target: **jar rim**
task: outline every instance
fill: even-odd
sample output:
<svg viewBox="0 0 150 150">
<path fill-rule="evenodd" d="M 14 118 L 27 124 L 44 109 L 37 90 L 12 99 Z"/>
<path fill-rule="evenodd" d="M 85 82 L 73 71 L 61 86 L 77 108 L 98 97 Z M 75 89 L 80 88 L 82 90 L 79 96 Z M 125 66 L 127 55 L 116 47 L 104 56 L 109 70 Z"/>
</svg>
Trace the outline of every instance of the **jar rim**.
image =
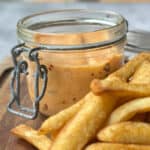
<svg viewBox="0 0 150 150">
<path fill-rule="evenodd" d="M 127 28 L 127 23 L 123 16 L 119 14 L 112 11 L 106 11 L 82 9 L 65 9 L 63 10 L 52 10 L 39 13 L 36 13 L 25 17 L 19 20 L 17 26 L 17 31 L 18 39 L 20 43 L 24 42 L 37 47 L 42 46 L 42 47 L 46 47 L 52 49 L 69 49 L 77 49 L 90 48 L 100 46 L 104 46 L 118 41 L 122 39 L 126 36 Z M 44 18 L 51 23 L 48 25 L 53 25 L 51 24 L 57 21 L 59 21 L 56 23 L 64 23 L 64 21 L 68 21 L 72 22 L 74 21 L 80 24 L 81 23 L 86 23 L 92 25 L 101 25 L 103 22 L 104 24 L 109 23 L 109 25 L 107 24 L 106 27 L 100 28 L 99 26 L 95 29 L 97 30 L 90 31 L 70 32 L 66 33 L 56 32 L 58 33 L 53 32 L 45 33 L 46 32 L 37 31 L 37 28 L 42 28 L 42 25 L 45 27 L 44 25 L 49 22 L 45 22 L 44 21 L 43 17 L 47 17 L 49 16 L 51 18 Z M 67 39 L 74 39 L 69 43 L 46 43 L 47 38 L 52 38 L 56 39 L 60 38 Z M 79 36 L 83 38 L 83 36 L 87 40 L 84 44 L 77 41 L 76 40 Z M 70 17 L 63 16 L 61 17 L 60 13 L 64 13 L 65 14 L 63 15 L 70 14 Z M 81 13 L 81 18 L 77 14 L 77 16 L 70 13 L 76 14 Z M 41 39 L 41 36 L 44 40 L 38 41 L 37 37 Z M 53 14 L 59 17 L 55 17 L 58 19 L 53 18 Z M 39 24 L 43 21 L 44 23 L 44 24 Z M 88 14 L 90 16 L 87 18 Z M 48 19 L 53 19 L 54 20 L 50 20 Z M 37 17 L 39 17 L 39 21 L 38 19 Z"/>
</svg>

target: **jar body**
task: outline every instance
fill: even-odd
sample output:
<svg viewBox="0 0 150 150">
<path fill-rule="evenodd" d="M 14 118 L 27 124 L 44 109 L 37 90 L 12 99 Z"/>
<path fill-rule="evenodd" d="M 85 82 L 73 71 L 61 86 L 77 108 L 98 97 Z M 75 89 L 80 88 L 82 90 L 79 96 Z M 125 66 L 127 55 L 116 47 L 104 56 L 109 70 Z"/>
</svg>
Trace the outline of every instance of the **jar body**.
<svg viewBox="0 0 150 150">
<path fill-rule="evenodd" d="M 24 42 L 30 55 L 34 47 L 35 48 L 39 48 L 37 52 L 40 65 L 45 65 L 47 69 L 47 74 L 48 80 L 47 87 L 45 92 L 43 97 L 39 99 L 37 89 L 41 89 L 43 84 L 41 79 L 39 79 L 39 87 L 34 87 L 37 83 L 37 75 L 35 78 L 35 73 L 37 73 L 37 60 L 36 63 L 29 57 L 24 54 L 24 58 L 28 65 L 28 73 L 27 77 L 28 87 L 31 99 L 35 100 L 40 100 L 40 112 L 46 115 L 52 115 L 65 108 L 75 103 L 85 96 L 90 90 L 90 82 L 95 78 L 102 79 L 117 69 L 122 65 L 123 59 L 123 54 L 126 37 L 127 27 L 126 20 L 120 15 L 113 12 L 106 11 L 80 10 L 61 10 L 57 11 L 53 11 L 45 12 L 28 16 L 22 19 L 18 22 L 18 26 L 17 31 L 19 44 L 20 43 Z"/>
<path fill-rule="evenodd" d="M 122 65 L 123 59 L 123 54 L 125 39 L 121 41 L 110 46 L 106 46 L 102 48 L 98 47 L 94 49 L 90 50 L 82 50 L 78 52 L 61 52 L 57 53 L 48 51 L 44 51 L 39 53 L 39 57 L 40 63 L 45 65 L 48 71 L 48 79 L 47 88 L 43 98 L 40 102 L 40 113 L 47 115 L 52 115 L 75 103 L 80 100 L 84 95 L 90 91 L 90 82 L 95 78 L 102 79 L 111 73 L 116 70 Z M 34 85 L 33 85 L 35 69 L 35 64 L 30 61 L 27 57 L 24 58 L 28 61 L 29 67 L 29 74 L 27 77 L 28 87 L 31 99 L 34 99 Z M 43 84 L 41 83 L 38 85 L 40 86 Z"/>
</svg>

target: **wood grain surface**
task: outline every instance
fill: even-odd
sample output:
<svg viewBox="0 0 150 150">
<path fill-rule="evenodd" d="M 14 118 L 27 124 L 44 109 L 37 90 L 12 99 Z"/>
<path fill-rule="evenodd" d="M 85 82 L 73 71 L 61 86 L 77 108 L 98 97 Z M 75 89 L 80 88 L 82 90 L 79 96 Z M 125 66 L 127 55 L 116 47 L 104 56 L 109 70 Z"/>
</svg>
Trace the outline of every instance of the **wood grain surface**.
<svg viewBox="0 0 150 150">
<path fill-rule="evenodd" d="M 9 101 L 10 97 L 10 71 L 6 71 L 8 72 L 3 73 L 3 76 L 0 76 L 0 150 L 36 150 L 35 148 L 23 140 L 20 139 L 16 137 L 10 133 L 10 129 L 11 129 L 17 125 L 22 124 L 20 123 L 25 123 L 31 126 L 36 129 L 40 126 L 41 122 L 46 118 L 40 114 L 38 116 L 36 120 L 27 120 L 11 114 L 7 112 L 7 109 L 6 109 L 8 101 Z M 31 102 L 28 93 L 27 86 L 25 78 L 23 78 L 21 82 L 22 87 L 23 87 L 21 92 L 22 102 L 23 105 L 27 105 L 31 104 Z M 4 71 L 9 68 L 8 67 L 4 67 L 3 70 Z M 1 69 L 1 65 L 0 67 Z"/>
</svg>

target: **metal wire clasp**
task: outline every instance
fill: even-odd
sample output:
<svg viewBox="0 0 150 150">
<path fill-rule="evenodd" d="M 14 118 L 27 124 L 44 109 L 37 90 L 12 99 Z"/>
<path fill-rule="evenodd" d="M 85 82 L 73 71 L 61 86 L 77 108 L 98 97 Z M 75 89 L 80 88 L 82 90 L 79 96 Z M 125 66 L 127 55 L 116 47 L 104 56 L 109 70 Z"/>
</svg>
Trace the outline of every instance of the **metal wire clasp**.
<svg viewBox="0 0 150 150">
<path fill-rule="evenodd" d="M 24 44 L 19 44 L 13 48 L 11 52 L 14 65 L 14 69 L 12 73 L 11 87 L 11 91 L 12 97 L 8 104 L 8 108 L 7 106 L 8 111 L 16 115 L 29 119 L 34 119 L 37 117 L 39 109 L 39 103 L 42 98 L 43 97 L 46 90 L 47 82 L 47 70 L 45 66 L 44 65 L 40 65 L 38 58 L 38 51 L 42 49 L 43 48 L 36 48 L 30 49 L 26 48 Z M 29 108 L 21 105 L 20 98 L 20 78 L 21 74 L 25 74 L 25 76 L 28 72 L 28 63 L 24 60 L 18 59 L 18 58 L 22 52 L 29 52 L 29 60 L 35 62 L 36 66 L 35 70 L 36 68 L 34 79 L 35 79 L 33 83 L 34 85 L 34 99 L 32 108 Z M 41 78 L 43 82 L 42 88 L 40 92 L 39 91 L 39 78 Z M 13 106 L 14 102 L 16 105 L 16 107 L 14 109 Z"/>
</svg>

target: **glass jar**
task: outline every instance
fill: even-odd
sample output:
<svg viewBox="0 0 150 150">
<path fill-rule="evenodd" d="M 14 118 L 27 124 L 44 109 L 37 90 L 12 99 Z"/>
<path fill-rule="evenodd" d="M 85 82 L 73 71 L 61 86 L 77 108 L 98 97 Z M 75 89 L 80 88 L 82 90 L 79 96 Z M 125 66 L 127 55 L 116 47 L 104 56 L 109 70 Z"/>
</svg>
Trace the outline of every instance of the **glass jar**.
<svg viewBox="0 0 150 150">
<path fill-rule="evenodd" d="M 36 104 L 35 106 L 33 102 L 33 109 L 23 108 L 22 111 L 32 112 L 34 115 L 30 116 L 16 111 L 9 106 L 9 111 L 24 117 L 34 119 L 39 109 L 42 114 L 47 115 L 52 115 L 65 108 L 77 102 L 90 90 L 89 86 L 91 81 L 95 78 L 102 79 L 112 72 L 119 68 L 122 65 L 124 56 L 124 47 L 126 40 L 127 24 L 125 19 L 120 15 L 116 13 L 107 11 L 85 10 L 61 10 L 59 11 L 50 11 L 32 15 L 19 20 L 17 28 L 18 42 L 23 43 L 13 49 L 12 54 L 13 54 L 13 58 L 16 68 L 20 68 L 20 73 L 28 72 L 27 78 L 28 88 L 31 98 Z M 19 67 L 19 62 L 16 58 L 16 54 L 21 53 L 23 63 Z M 15 101 L 19 101 L 19 98 L 13 94 L 14 99 L 10 101 L 11 105 Z M 15 71 L 14 76 L 17 76 L 17 71 Z M 17 48 L 19 52 L 14 52 Z"/>
</svg>

